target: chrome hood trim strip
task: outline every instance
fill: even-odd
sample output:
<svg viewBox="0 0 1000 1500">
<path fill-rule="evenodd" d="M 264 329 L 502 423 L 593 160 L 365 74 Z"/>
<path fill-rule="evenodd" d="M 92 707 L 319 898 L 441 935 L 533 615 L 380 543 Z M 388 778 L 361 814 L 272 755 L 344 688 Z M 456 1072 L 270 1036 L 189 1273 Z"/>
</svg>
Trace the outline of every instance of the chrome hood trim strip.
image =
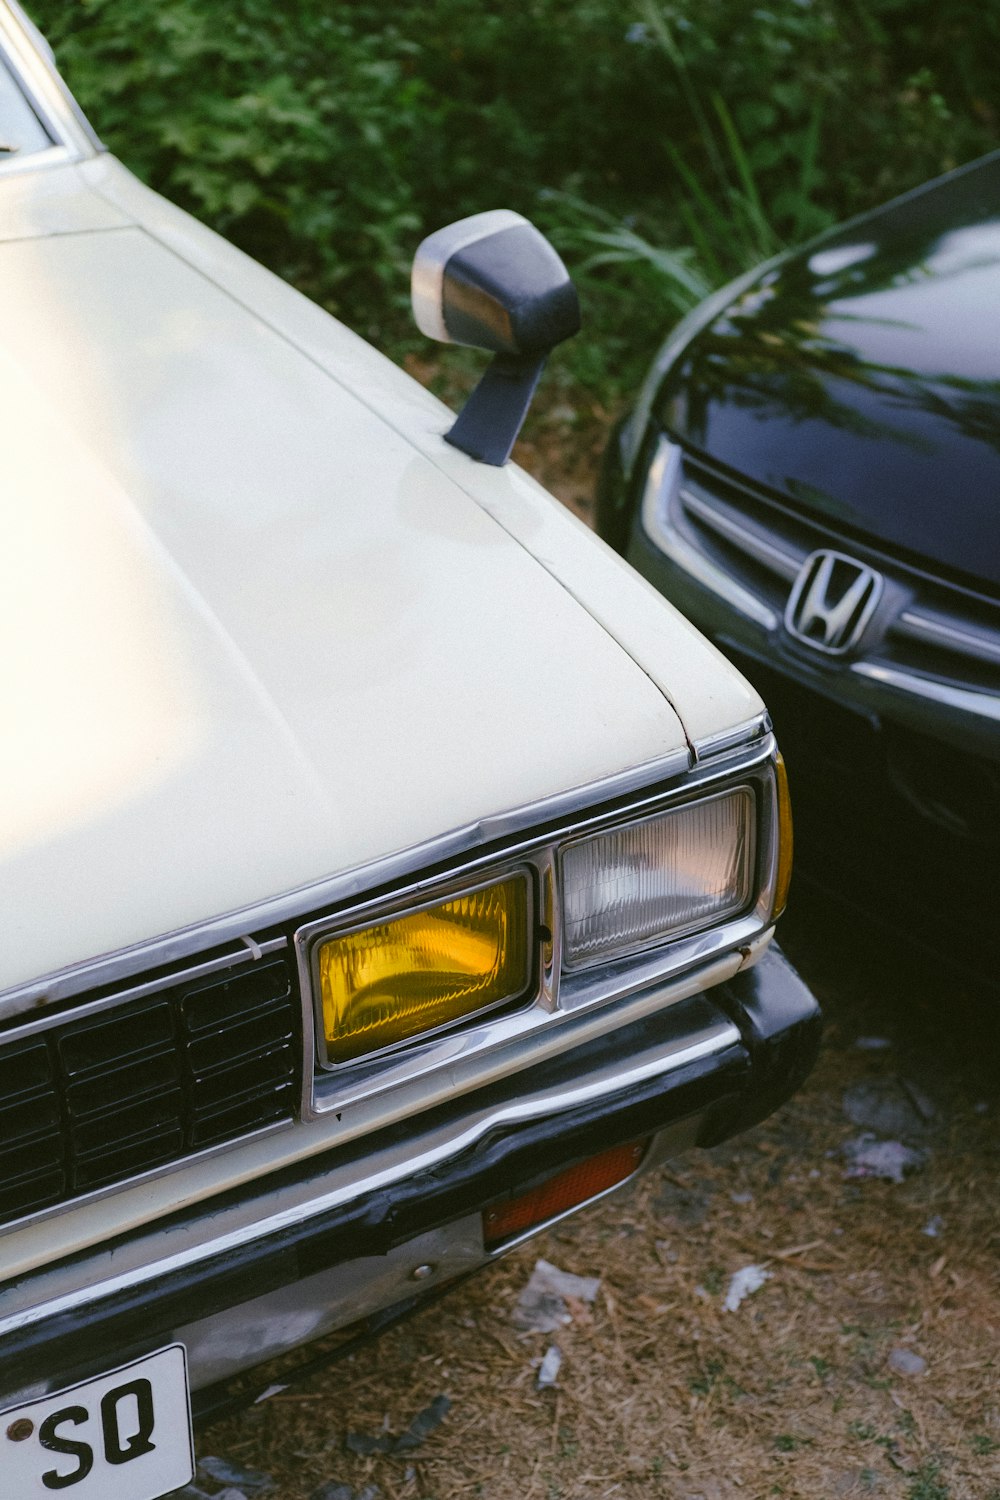
<svg viewBox="0 0 1000 1500">
<path fill-rule="evenodd" d="M 334 906 L 435 865 L 524 832 L 531 828 L 684 775 L 691 765 L 687 748 L 531 804 L 493 815 L 377 861 L 285 893 L 258 905 L 218 916 L 208 922 L 166 934 L 147 943 L 97 957 L 91 963 L 56 972 L 0 994 L 0 1020 L 74 996 L 86 990 L 122 981 L 146 969 L 183 962 L 205 949 L 236 940 L 324 906 Z"/>
</svg>

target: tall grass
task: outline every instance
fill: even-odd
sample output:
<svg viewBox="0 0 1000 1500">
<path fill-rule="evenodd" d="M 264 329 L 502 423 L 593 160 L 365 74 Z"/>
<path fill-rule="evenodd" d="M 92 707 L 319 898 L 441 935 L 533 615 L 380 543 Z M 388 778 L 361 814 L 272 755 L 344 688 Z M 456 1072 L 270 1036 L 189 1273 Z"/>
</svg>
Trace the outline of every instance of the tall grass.
<svg viewBox="0 0 1000 1500">
<path fill-rule="evenodd" d="M 804 133 L 797 181 L 781 188 L 787 232 L 778 231 L 776 214 L 754 168 L 752 156 L 721 93 L 714 91 L 704 100 L 693 79 L 684 52 L 658 0 L 641 0 L 644 23 L 676 77 L 699 150 L 698 166 L 670 141 L 665 146 L 679 187 L 672 195 L 687 242 L 667 248 L 653 243 L 623 223 L 582 232 L 581 240 L 597 248 L 584 264 L 587 271 L 606 265 L 644 265 L 666 281 L 669 296 L 681 312 L 717 286 L 801 239 L 815 226 L 818 206 L 815 201 L 824 100 L 815 98 Z"/>
<path fill-rule="evenodd" d="M 996 145 L 1000 130 L 994 62 L 1000 43 L 1000 7 L 977 0 L 795 0 L 627 0 L 435 0 L 298 0 L 291 8 L 250 0 L 214 8 L 199 0 L 26 0 L 105 142 L 149 183 L 205 220 L 400 358 L 417 347 L 406 294 L 410 259 L 421 236 L 451 220 L 496 205 L 520 210 L 557 238 L 581 283 L 589 330 L 566 348 L 574 374 L 604 399 L 635 380 L 662 328 L 714 286 L 790 244 Z"/>
<path fill-rule="evenodd" d="M 542 199 L 555 211 L 554 238 L 573 261 L 573 270 L 585 295 L 603 316 L 602 340 L 621 343 L 623 330 L 645 342 L 652 327 L 655 337 L 717 287 L 805 237 L 823 222 L 823 210 L 816 202 L 824 102 L 820 95 L 811 104 L 805 129 L 799 133 L 799 163 L 793 181 L 783 180 L 777 193 L 760 179 L 751 146 L 745 141 L 722 94 L 712 89 L 703 97 L 662 5 L 656 0 L 641 0 L 644 31 L 668 64 L 687 115 L 687 151 L 666 140 L 663 155 L 671 170 L 665 177 L 662 209 L 657 226 L 642 232 L 636 225 L 567 192 L 545 192 Z M 632 362 L 626 355 L 615 363 L 630 369 Z"/>
</svg>

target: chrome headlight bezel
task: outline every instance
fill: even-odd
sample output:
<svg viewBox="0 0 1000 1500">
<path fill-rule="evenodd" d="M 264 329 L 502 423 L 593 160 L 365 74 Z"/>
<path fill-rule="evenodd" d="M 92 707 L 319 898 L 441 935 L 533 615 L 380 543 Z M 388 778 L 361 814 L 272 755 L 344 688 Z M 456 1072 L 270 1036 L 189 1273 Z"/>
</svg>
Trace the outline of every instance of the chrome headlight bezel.
<svg viewBox="0 0 1000 1500">
<path fill-rule="evenodd" d="M 422 897 L 396 900 L 361 909 L 359 920 L 323 919 L 300 929 L 296 936 L 297 948 L 301 940 L 308 954 L 309 978 L 308 994 L 315 1028 L 316 1056 L 320 1069 L 338 1074 L 364 1063 L 369 1064 L 412 1049 L 441 1036 L 476 1023 L 479 1017 L 531 1003 L 537 990 L 538 911 L 537 874 L 528 863 L 504 862 L 484 871 L 479 878 L 450 880 L 436 885 Z M 485 1004 L 468 1016 L 427 1029 L 412 1037 L 376 1048 L 351 1061 L 335 1061 L 329 1054 L 325 1039 L 320 965 L 323 946 L 333 939 L 350 937 L 369 928 L 432 911 L 443 904 L 479 894 L 508 880 L 523 883 L 526 915 L 525 941 L 530 960 L 527 983 L 516 992 Z"/>
<path fill-rule="evenodd" d="M 562 1049 L 581 1024 L 602 1026 L 599 1010 L 637 998 L 656 1007 L 683 996 L 673 981 L 746 951 L 767 935 L 772 924 L 779 849 L 774 740 L 764 719 L 748 742 L 720 746 L 718 753 L 649 787 L 522 836 L 499 851 L 481 851 L 379 898 L 365 900 L 301 926 L 294 937 L 304 1001 L 306 1074 L 301 1111 L 309 1119 L 399 1090 L 400 1098 L 418 1087 L 425 1107 L 447 1100 L 458 1089 L 510 1073 L 513 1058 L 542 1058 Z M 514 869 L 530 871 L 535 939 L 534 979 L 530 991 L 518 1000 L 375 1054 L 325 1068 L 319 1057 L 314 957 L 317 938 L 377 922 L 381 916 L 413 910 L 493 880 Z M 740 909 L 724 917 L 645 937 L 639 946 L 601 956 L 583 966 L 565 962 L 560 867 L 562 851 L 578 841 L 736 790 L 745 787 L 753 799 L 750 895 Z"/>
<path fill-rule="evenodd" d="M 629 957 L 709 927 L 715 927 L 740 915 L 752 901 L 755 882 L 758 809 L 758 797 L 753 785 L 741 781 L 704 796 L 688 798 L 603 829 L 564 841 L 559 848 L 560 896 L 563 927 L 563 962 L 565 971 L 582 971 L 611 960 Z M 575 952 L 570 930 L 570 899 L 567 893 L 571 860 L 589 850 L 597 850 L 600 844 L 648 830 L 653 836 L 660 829 L 666 836 L 687 817 L 715 809 L 734 798 L 742 804 L 744 841 L 736 851 L 740 864 L 740 887 L 729 902 L 715 911 L 686 916 L 664 910 L 659 919 L 651 919 L 634 937 L 609 935 L 603 944 L 599 938 L 591 940 L 591 952 Z M 631 875 L 622 862 L 622 873 Z M 595 912 L 591 919 L 600 920 Z"/>
</svg>

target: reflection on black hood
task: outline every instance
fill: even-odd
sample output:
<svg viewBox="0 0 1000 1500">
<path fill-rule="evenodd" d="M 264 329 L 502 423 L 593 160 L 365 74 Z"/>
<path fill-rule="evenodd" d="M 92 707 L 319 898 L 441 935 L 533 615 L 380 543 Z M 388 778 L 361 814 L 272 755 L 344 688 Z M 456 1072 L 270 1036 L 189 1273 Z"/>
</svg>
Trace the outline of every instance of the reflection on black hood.
<svg viewBox="0 0 1000 1500">
<path fill-rule="evenodd" d="M 704 453 L 849 534 L 856 533 L 996 590 L 1000 579 L 1000 151 L 841 229 L 768 272 L 693 340 L 667 377 L 661 396 L 661 417 L 668 428 Z"/>
</svg>

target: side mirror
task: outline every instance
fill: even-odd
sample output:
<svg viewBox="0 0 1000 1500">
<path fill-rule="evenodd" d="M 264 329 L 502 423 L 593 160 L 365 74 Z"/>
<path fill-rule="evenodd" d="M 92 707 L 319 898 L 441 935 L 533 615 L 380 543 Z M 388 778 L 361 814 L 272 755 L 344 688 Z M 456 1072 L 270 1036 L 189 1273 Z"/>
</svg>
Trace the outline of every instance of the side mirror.
<svg viewBox="0 0 1000 1500">
<path fill-rule="evenodd" d="M 446 436 L 447 441 L 474 458 L 501 467 L 510 456 L 550 349 L 580 330 L 580 310 L 576 290 L 559 256 L 541 233 L 522 216 L 509 210 L 495 210 L 465 218 L 434 233 L 421 242 L 414 258 L 411 287 L 414 316 L 420 331 L 432 339 L 490 350 L 495 357 Z"/>
</svg>

